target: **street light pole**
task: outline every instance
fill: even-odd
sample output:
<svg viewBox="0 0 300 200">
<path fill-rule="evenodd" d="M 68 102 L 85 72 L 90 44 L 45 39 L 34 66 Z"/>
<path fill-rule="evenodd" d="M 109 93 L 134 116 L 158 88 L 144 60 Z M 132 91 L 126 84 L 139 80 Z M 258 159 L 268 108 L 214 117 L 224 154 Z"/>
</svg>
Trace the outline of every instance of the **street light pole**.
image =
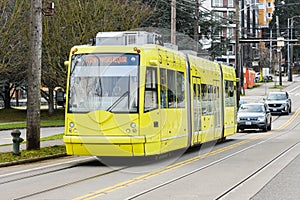
<svg viewBox="0 0 300 200">
<path fill-rule="evenodd" d="M 176 0 L 172 0 L 171 5 L 171 44 L 175 45 L 176 43 Z"/>
<path fill-rule="evenodd" d="M 198 21 L 199 19 L 199 0 L 196 0 L 195 9 L 194 24 L 194 35 L 195 45 L 194 49 L 197 53 L 198 51 L 199 35 L 198 33 L 199 25 Z"/>
<path fill-rule="evenodd" d="M 288 66 L 288 81 L 293 81 L 292 72 L 291 65 L 292 59 L 291 61 L 290 50 L 291 46 L 290 41 L 290 39 L 293 39 L 292 29 L 293 27 L 293 19 L 299 17 L 300 17 L 300 16 L 294 16 L 290 18 L 288 18 L 288 39 L 287 48 L 287 52 L 288 56 L 287 54 L 288 60 L 287 62 Z"/>
<path fill-rule="evenodd" d="M 239 14 L 240 10 L 239 5 L 239 0 L 236 0 L 236 9 L 235 18 L 236 22 L 235 37 L 235 60 L 236 76 L 237 80 L 238 78 L 237 85 L 237 104 L 239 105 L 241 90 L 241 78 L 244 78 L 242 77 L 241 76 L 241 67 L 239 61 L 239 52 L 240 54 L 239 47 Z"/>
<path fill-rule="evenodd" d="M 279 71 L 279 85 L 282 86 L 282 80 L 281 65 L 281 46 L 278 45 L 279 43 L 278 41 L 277 43 L 277 51 Z M 279 23 L 279 19 L 277 15 L 276 17 L 277 33 L 277 42 L 280 36 Z"/>
<path fill-rule="evenodd" d="M 290 43 L 289 41 L 291 37 L 290 36 L 290 18 L 288 18 L 288 34 L 287 49 L 287 55 L 288 59 L 287 57 L 288 71 L 288 81 L 292 81 L 291 65 L 290 54 Z"/>
</svg>

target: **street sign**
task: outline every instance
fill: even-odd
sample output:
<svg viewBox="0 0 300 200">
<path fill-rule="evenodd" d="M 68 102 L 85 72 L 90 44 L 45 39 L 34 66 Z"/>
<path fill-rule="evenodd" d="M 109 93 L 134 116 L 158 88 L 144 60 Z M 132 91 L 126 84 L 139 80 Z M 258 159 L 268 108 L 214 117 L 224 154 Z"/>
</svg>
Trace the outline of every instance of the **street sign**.
<svg viewBox="0 0 300 200">
<path fill-rule="evenodd" d="M 283 47 L 284 45 L 284 37 L 277 37 L 277 47 Z"/>
</svg>

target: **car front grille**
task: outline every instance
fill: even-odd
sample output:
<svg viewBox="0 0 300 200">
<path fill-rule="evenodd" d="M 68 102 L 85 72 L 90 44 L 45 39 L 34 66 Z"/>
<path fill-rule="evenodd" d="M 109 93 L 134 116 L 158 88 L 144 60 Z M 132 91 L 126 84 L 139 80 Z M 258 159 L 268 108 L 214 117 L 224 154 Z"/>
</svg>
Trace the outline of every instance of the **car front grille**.
<svg viewBox="0 0 300 200">
<path fill-rule="evenodd" d="M 259 119 L 256 117 L 241 117 L 240 120 L 247 121 L 256 121 Z"/>
<path fill-rule="evenodd" d="M 281 104 L 268 104 L 269 107 L 281 107 L 283 105 Z"/>
</svg>

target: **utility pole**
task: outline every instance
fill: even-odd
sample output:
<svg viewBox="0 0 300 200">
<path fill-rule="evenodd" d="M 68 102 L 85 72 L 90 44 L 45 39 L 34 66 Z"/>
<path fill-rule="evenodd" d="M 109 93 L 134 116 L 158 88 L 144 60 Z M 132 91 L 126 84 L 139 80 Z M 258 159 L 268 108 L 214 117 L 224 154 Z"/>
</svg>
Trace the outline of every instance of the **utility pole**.
<svg viewBox="0 0 300 200">
<path fill-rule="evenodd" d="M 291 39 L 290 34 L 290 27 L 291 29 L 290 24 L 290 18 L 288 18 L 288 34 L 287 49 L 287 57 L 288 73 L 288 81 L 292 81 L 292 75 L 291 66 L 290 51 L 290 44 L 289 40 Z"/>
<path fill-rule="evenodd" d="M 236 23 L 235 34 L 235 60 L 236 78 L 238 79 L 237 84 L 237 104 L 239 105 L 241 90 L 241 78 L 244 78 L 242 77 L 241 76 L 241 68 L 239 58 L 239 52 L 240 54 L 239 47 L 239 28 L 240 24 L 239 19 L 239 14 L 240 10 L 239 5 L 239 0 L 237 0 L 235 1 L 236 5 L 236 9 L 235 18 Z"/>
<path fill-rule="evenodd" d="M 171 5 L 171 44 L 176 45 L 176 0 L 172 0 Z"/>
<path fill-rule="evenodd" d="M 277 54 L 278 58 L 279 74 L 279 85 L 282 86 L 282 80 L 281 65 L 281 45 L 279 45 L 280 32 L 279 27 L 279 19 L 277 15 L 276 17 L 277 33 Z"/>
<path fill-rule="evenodd" d="M 40 149 L 40 101 L 41 97 L 40 93 L 41 79 L 41 68 L 42 46 L 42 0 L 31 0 L 30 21 L 30 48 L 29 53 L 30 63 L 28 66 L 28 78 L 27 101 L 27 118 L 26 141 L 26 146 L 27 150 L 36 149 Z"/>
<path fill-rule="evenodd" d="M 198 22 L 199 18 L 199 0 L 196 0 L 195 8 L 194 25 L 194 35 L 195 45 L 195 49 L 194 49 L 197 53 L 198 51 L 199 35 L 198 33 L 199 27 L 199 20 Z"/>
</svg>

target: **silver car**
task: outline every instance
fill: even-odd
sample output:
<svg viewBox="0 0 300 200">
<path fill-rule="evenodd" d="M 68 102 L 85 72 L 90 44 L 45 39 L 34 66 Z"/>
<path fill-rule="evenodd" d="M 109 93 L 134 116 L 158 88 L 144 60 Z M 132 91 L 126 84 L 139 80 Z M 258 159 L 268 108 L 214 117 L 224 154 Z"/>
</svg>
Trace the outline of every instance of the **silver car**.
<svg viewBox="0 0 300 200">
<path fill-rule="evenodd" d="M 238 130 L 243 131 L 246 129 L 260 129 L 264 131 L 265 132 L 269 130 L 271 130 L 272 118 L 270 111 L 267 104 L 263 103 L 246 103 L 241 105 L 238 111 L 237 118 L 238 126 Z"/>
<path fill-rule="evenodd" d="M 288 93 L 284 91 L 279 91 L 277 92 L 270 92 L 265 100 L 265 103 L 269 105 L 268 106 L 272 114 L 286 114 L 288 115 L 291 111 L 292 105 L 291 100 L 289 97 Z"/>
</svg>

